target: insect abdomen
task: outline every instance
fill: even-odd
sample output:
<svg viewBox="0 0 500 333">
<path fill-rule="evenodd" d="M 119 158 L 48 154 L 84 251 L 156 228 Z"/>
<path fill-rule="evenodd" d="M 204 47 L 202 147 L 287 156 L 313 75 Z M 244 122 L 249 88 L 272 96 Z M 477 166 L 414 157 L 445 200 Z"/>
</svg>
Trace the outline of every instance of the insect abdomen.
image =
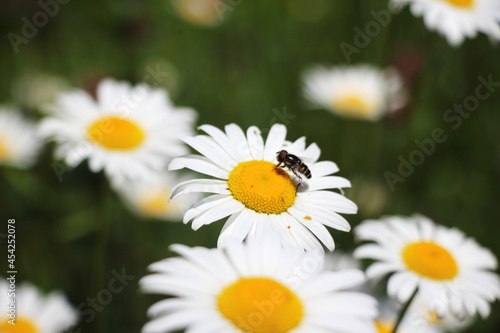
<svg viewBox="0 0 500 333">
<path fill-rule="evenodd" d="M 311 177 L 311 173 L 309 169 L 306 165 L 303 164 L 299 166 L 298 171 L 303 174 L 306 178 L 310 179 Z"/>
</svg>

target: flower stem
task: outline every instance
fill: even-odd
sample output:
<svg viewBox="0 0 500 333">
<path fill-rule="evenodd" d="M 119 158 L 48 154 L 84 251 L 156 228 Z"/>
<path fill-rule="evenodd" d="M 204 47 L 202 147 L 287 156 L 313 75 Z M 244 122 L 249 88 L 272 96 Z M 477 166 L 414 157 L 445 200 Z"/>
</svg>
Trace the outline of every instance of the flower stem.
<svg viewBox="0 0 500 333">
<path fill-rule="evenodd" d="M 407 302 L 401 310 L 398 317 L 393 330 L 392 333 L 396 333 L 398 328 L 402 321 L 409 307 L 416 295 L 418 290 L 418 287 L 417 287 Z"/>
<path fill-rule="evenodd" d="M 98 197 L 100 201 L 98 204 L 96 214 L 97 230 L 94 263 L 94 276 L 92 289 L 94 294 L 97 294 L 101 289 L 105 287 L 106 271 L 106 255 L 109 238 L 110 221 L 110 217 L 108 213 L 108 209 L 110 197 L 110 191 L 105 176 L 101 175 L 100 184 L 100 192 Z M 101 315 L 96 318 L 95 328 L 96 332 L 105 332 L 105 325 L 103 316 Z"/>
</svg>

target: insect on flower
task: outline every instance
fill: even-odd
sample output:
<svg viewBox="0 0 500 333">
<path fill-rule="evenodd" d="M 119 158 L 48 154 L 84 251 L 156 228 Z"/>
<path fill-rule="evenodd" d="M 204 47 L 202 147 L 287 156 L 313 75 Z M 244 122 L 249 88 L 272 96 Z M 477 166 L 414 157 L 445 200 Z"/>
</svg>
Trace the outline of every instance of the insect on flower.
<svg viewBox="0 0 500 333">
<path fill-rule="evenodd" d="M 300 174 L 303 174 L 307 179 L 311 179 L 311 173 L 309 169 L 305 163 L 298 157 L 296 155 L 290 154 L 285 150 L 280 150 L 282 151 L 277 152 L 277 159 L 279 163 L 275 168 L 275 169 L 281 166 L 282 164 L 289 169 L 299 178 L 299 182 L 297 188 L 302 184 L 302 178 Z"/>
</svg>

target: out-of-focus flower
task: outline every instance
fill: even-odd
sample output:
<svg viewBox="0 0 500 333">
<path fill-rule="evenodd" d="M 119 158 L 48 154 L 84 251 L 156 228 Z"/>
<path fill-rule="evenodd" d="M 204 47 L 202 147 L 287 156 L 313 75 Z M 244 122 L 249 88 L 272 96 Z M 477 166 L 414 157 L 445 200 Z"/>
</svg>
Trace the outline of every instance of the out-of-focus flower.
<svg viewBox="0 0 500 333">
<path fill-rule="evenodd" d="M 30 108 L 39 109 L 43 108 L 46 104 L 53 103 L 57 95 L 62 92 L 69 89 L 69 84 L 62 78 L 46 74 L 37 73 L 39 74 L 26 74 L 19 77 L 15 80 L 12 88 L 14 97 L 19 105 L 22 105 Z"/>
<path fill-rule="evenodd" d="M 131 210 L 138 214 L 146 217 L 160 219 L 170 221 L 181 221 L 185 212 L 192 204 L 200 199 L 198 195 L 182 196 L 174 199 L 169 202 L 169 198 L 172 189 L 176 184 L 185 179 L 179 177 L 173 172 L 164 172 L 146 181 L 139 180 L 124 182 L 114 188 L 120 194 L 124 201 Z"/>
<path fill-rule="evenodd" d="M 336 250 L 326 255 L 324 265 L 325 269 L 335 271 L 343 270 L 348 269 L 361 269 L 361 265 L 359 260 L 353 257 L 352 254 L 341 251 L 337 249 Z"/>
<path fill-rule="evenodd" d="M 184 217 L 184 224 L 193 219 L 192 226 L 194 230 L 218 220 L 229 216 L 219 238 L 220 246 L 231 236 L 243 241 L 247 236 L 252 237 L 274 230 L 279 233 L 282 243 L 291 243 L 308 250 L 323 251 L 321 242 L 331 251 L 334 247 L 334 240 L 325 226 L 345 231 L 350 231 L 350 225 L 339 213 L 353 214 L 357 211 L 356 205 L 339 193 L 324 190 L 349 187 L 350 183 L 347 179 L 330 175 L 338 171 L 336 164 L 330 161 L 318 161 L 321 152 L 315 142 L 306 148 L 304 136 L 293 142 L 285 141 L 287 130 L 284 125 L 277 124 L 272 127 L 265 143 L 258 128 L 253 126 L 248 129 L 246 136 L 240 127 L 234 124 L 225 126 L 226 133 L 210 125 L 204 125 L 199 128 L 208 134 L 184 139 L 186 143 L 202 155 L 189 155 L 174 159 L 169 166 L 169 170 L 187 168 L 219 179 L 195 179 L 181 183 L 173 189 L 171 198 L 183 193 L 205 192 L 214 194 L 198 202 L 187 211 Z M 294 174 L 285 168 L 277 167 L 277 153 L 283 149 L 301 158 L 308 167 L 312 176 L 308 180 L 304 175 Z M 299 175 L 304 180 L 299 186 Z"/>
<path fill-rule="evenodd" d="M 430 311 L 425 302 L 417 295 L 413 300 L 398 328 L 398 333 L 441 333 L 462 330 L 472 322 L 471 317 L 463 318 L 458 318 L 449 313 L 443 317 L 439 317 L 435 312 Z M 378 299 L 378 315 L 374 323 L 377 333 L 392 333 L 402 306 L 397 301 L 384 298 Z M 361 262 L 351 254 L 336 250 L 326 255 L 325 259 L 324 268 L 333 272 L 351 269 L 361 269 Z M 352 289 L 358 291 L 370 294 L 374 294 L 374 285 L 370 283 L 363 283 Z"/>
<path fill-rule="evenodd" d="M 417 333 L 422 333 L 426 332 L 431 333 L 435 332 L 438 333 L 463 331 L 467 327 L 471 325 L 473 321 L 471 316 L 462 317 L 460 318 L 449 312 L 440 316 L 436 312 L 429 309 L 427 302 L 417 295 L 408 309 L 401 325 L 402 331 L 400 332 Z"/>
<path fill-rule="evenodd" d="M 34 164 L 37 155 L 42 145 L 36 134 L 36 126 L 30 121 L 19 115 L 17 110 L 0 106 L 0 164 L 8 165 L 21 168 L 27 168 Z"/>
<path fill-rule="evenodd" d="M 462 44 L 465 38 L 476 38 L 477 32 L 481 32 L 496 40 L 500 40 L 500 1 L 496 0 L 390 0 L 395 4 L 399 5 L 404 4 L 409 4 L 411 11 L 413 15 L 423 17 L 425 25 L 431 30 L 435 30 L 445 36 L 451 45 L 456 46 Z"/>
<path fill-rule="evenodd" d="M 401 303 L 406 303 L 418 286 L 418 295 L 430 311 L 440 317 L 444 317 L 450 313 L 459 318 L 474 316 L 477 312 L 484 318 L 490 314 L 490 303 L 500 298 L 500 277 L 492 271 L 497 268 L 497 260 L 489 250 L 481 247 L 471 238 L 466 238 L 461 231 L 441 226 L 422 216 L 414 216 L 409 218 L 397 217 L 388 217 L 381 220 L 366 220 L 354 230 L 358 239 L 376 242 L 359 246 L 354 253 L 354 257 L 378 260 L 368 268 L 366 273 L 369 278 L 377 278 L 390 273 L 394 273 L 389 279 L 387 287 L 389 296 L 395 298 Z"/>
<path fill-rule="evenodd" d="M 0 279 L 0 307 L 2 310 L 0 313 L 0 332 L 5 333 L 56 333 L 63 332 L 67 329 L 76 324 L 78 319 L 77 311 L 72 307 L 63 295 L 57 292 L 53 292 L 46 296 L 42 295 L 35 287 L 30 284 L 25 283 L 16 287 L 15 298 L 8 298 L 9 290 L 9 285 L 6 278 Z M 12 299 L 15 301 L 15 325 L 9 323 L 11 313 L 8 307 Z"/>
<path fill-rule="evenodd" d="M 346 196 L 358 204 L 359 214 L 366 217 L 379 216 L 386 205 L 388 200 L 389 194 L 386 186 L 377 179 L 369 179 L 363 177 L 359 177 L 352 180 L 353 187 L 351 188 Z"/>
<path fill-rule="evenodd" d="M 279 235 L 271 232 L 242 243 L 238 240 L 230 241 L 224 249 L 191 248 L 181 245 L 174 245 L 170 248 L 180 254 L 182 258 L 171 258 L 152 264 L 149 268 L 156 273 L 142 278 L 139 284 L 145 292 L 175 296 L 154 304 L 147 312 L 153 319 L 143 327 L 143 332 L 167 332 L 187 328 L 187 331 L 222 332 L 284 332 L 374 332 L 371 322 L 376 314 L 376 301 L 372 297 L 362 293 L 346 290 L 365 281 L 361 270 L 347 270 L 335 272 L 323 270 L 322 256 L 316 256 L 292 245 L 284 246 L 280 244 Z"/>
<path fill-rule="evenodd" d="M 88 158 L 91 171 L 96 172 L 103 170 L 113 183 L 118 184 L 124 181 L 141 179 L 146 180 L 156 173 L 165 169 L 171 158 L 187 153 L 187 148 L 179 139 L 192 134 L 192 127 L 197 115 L 192 109 L 174 107 L 164 90 L 152 88 L 144 84 L 133 87 L 127 83 L 106 79 L 100 83 L 97 89 L 97 101 L 84 91 L 78 90 L 63 93 L 58 96 L 56 105 L 48 117 L 41 122 L 39 130 L 42 136 L 53 138 L 58 144 L 55 154 L 56 158 L 63 158 L 68 165 L 73 167 Z"/>
<path fill-rule="evenodd" d="M 393 69 L 381 70 L 369 65 L 360 65 L 356 66 L 340 66 L 331 68 L 315 67 L 308 70 L 304 73 L 304 95 L 314 106 L 323 108 L 341 116 L 369 120 L 375 120 L 379 119 L 389 112 L 395 111 L 404 105 L 407 99 L 402 80 L 397 72 Z"/>
<path fill-rule="evenodd" d="M 226 15 L 234 10 L 234 9 L 231 5 L 226 3 L 225 0 L 170 0 L 180 17 L 187 22 L 195 25 L 206 26 L 215 26 L 223 22 Z"/>
</svg>

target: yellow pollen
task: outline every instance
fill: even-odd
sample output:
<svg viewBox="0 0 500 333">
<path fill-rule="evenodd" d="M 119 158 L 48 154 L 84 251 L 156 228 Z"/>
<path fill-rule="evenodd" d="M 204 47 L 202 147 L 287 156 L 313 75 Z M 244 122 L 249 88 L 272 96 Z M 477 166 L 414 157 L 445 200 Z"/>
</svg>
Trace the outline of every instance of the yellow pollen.
<svg viewBox="0 0 500 333">
<path fill-rule="evenodd" d="M 142 213 L 148 216 L 158 216 L 163 214 L 168 213 L 171 208 L 170 204 L 168 201 L 169 193 L 166 191 L 158 191 L 146 196 L 139 202 L 139 207 Z"/>
<path fill-rule="evenodd" d="M 141 128 L 136 124 L 126 119 L 111 116 L 109 117 L 104 117 L 96 121 L 89 126 L 87 130 L 87 136 L 89 140 L 109 150 L 131 150 L 141 145 L 145 138 L 145 134 Z"/>
<path fill-rule="evenodd" d="M 475 0 L 442 0 L 440 1 L 444 1 L 455 7 L 466 9 L 467 8 L 471 8 L 474 6 L 475 2 Z"/>
<path fill-rule="evenodd" d="M 340 113 L 343 113 L 352 116 L 363 118 L 369 116 L 372 110 L 366 103 L 363 99 L 356 95 L 352 95 L 332 101 L 332 107 Z"/>
<path fill-rule="evenodd" d="M 394 325 L 395 323 L 391 321 L 387 320 L 375 320 L 375 324 L 376 332 L 379 333 L 390 333 L 393 331 Z"/>
<path fill-rule="evenodd" d="M 308 221 L 312 220 L 311 216 L 307 215 L 303 218 L 306 220 L 310 220 Z"/>
<path fill-rule="evenodd" d="M 437 312 L 428 310 L 425 311 L 425 316 L 428 321 L 433 324 L 439 324 L 440 320 L 441 322 L 441 317 L 439 316 Z"/>
<path fill-rule="evenodd" d="M 237 281 L 223 289 L 217 299 L 217 306 L 222 315 L 229 320 L 240 330 L 244 332 L 255 333 L 286 333 L 298 326 L 302 319 L 304 312 L 302 303 L 295 293 L 285 286 L 274 280 L 266 278 L 253 277 L 255 278 L 241 278 Z"/>
<path fill-rule="evenodd" d="M 273 214 L 279 214 L 284 212 L 295 203 L 296 189 L 289 175 L 282 168 L 275 168 L 273 163 L 266 161 L 249 161 L 240 163 L 231 171 L 228 181 L 228 187 L 234 198 L 242 203 L 248 208 L 260 213 Z"/>
<path fill-rule="evenodd" d="M 437 280 L 449 280 L 455 278 L 458 273 L 458 267 L 456 262 L 452 255 L 444 248 L 432 242 L 427 242 L 423 241 L 409 244 L 403 249 L 402 254 L 403 260 L 407 267 L 407 268 L 424 277 Z"/>
<path fill-rule="evenodd" d="M 0 325 L 0 332 L 3 333 L 35 333 L 39 332 L 35 325 L 29 320 L 28 320 L 21 318 L 16 318 L 15 323 L 15 325 L 9 324 L 6 318 Z"/>
</svg>

